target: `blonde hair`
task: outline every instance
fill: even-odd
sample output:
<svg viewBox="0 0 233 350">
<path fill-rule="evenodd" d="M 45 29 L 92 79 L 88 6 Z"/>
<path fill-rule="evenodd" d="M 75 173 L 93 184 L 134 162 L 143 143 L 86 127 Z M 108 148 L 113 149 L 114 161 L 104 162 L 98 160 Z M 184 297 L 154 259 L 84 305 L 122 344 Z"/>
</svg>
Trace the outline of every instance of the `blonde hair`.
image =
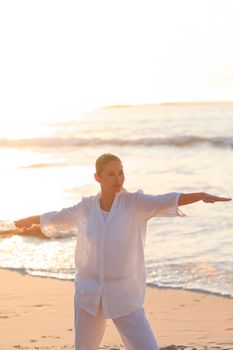
<svg viewBox="0 0 233 350">
<path fill-rule="evenodd" d="M 105 153 L 98 157 L 95 163 L 96 173 L 99 175 L 103 169 L 104 166 L 108 163 L 112 161 L 119 161 L 121 162 L 120 158 L 114 155 L 109 153 Z"/>
</svg>

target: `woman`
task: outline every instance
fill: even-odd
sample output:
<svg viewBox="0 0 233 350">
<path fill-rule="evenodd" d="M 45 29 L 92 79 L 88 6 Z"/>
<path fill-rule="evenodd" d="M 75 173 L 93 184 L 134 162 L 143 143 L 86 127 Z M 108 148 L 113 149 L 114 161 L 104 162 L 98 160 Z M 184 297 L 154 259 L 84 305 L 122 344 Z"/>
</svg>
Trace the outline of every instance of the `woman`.
<svg viewBox="0 0 233 350">
<path fill-rule="evenodd" d="M 153 350 L 157 349 L 156 341 L 144 312 L 145 280 L 144 246 L 147 221 L 151 218 L 157 216 L 184 216 L 177 206 L 190 204 L 201 200 L 206 203 L 213 203 L 217 201 L 227 201 L 231 199 L 211 195 L 203 192 L 182 194 L 184 193 L 173 192 L 162 195 L 146 195 L 141 190 L 133 193 L 125 191 L 123 187 L 125 178 L 121 160 L 113 154 L 103 154 L 96 161 L 96 167 L 95 180 L 100 184 L 101 192 L 94 196 L 84 198 L 75 206 L 37 216 L 27 218 L 15 222 L 16 226 L 22 228 L 29 228 L 33 224 L 40 224 L 42 232 L 46 235 L 51 237 L 74 230 L 78 232 L 75 259 L 75 263 L 77 271 L 75 281 L 74 306 L 75 350 L 93 350 L 98 348 L 105 330 L 106 319 L 111 318 L 116 326 L 127 350 Z"/>
</svg>

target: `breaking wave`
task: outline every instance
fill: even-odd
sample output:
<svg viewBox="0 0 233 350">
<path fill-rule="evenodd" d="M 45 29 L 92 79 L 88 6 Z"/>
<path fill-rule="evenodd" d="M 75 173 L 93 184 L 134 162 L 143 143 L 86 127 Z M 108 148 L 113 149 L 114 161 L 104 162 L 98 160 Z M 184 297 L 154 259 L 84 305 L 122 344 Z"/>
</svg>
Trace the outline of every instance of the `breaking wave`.
<svg viewBox="0 0 233 350">
<path fill-rule="evenodd" d="M 204 144 L 211 146 L 218 147 L 228 147 L 233 148 L 233 137 L 226 137 L 222 136 L 216 137 L 201 137 L 189 135 L 185 136 L 179 136 L 160 138 L 149 138 L 127 139 L 113 138 L 109 139 L 91 138 L 93 139 L 83 138 L 44 138 L 22 139 L 0 139 L 0 147 L 12 148 L 16 147 L 35 148 L 40 147 L 38 148 L 71 147 L 83 147 L 108 145 L 119 146 L 142 146 L 146 147 L 157 146 L 170 146 L 181 147 L 194 146 Z"/>
</svg>

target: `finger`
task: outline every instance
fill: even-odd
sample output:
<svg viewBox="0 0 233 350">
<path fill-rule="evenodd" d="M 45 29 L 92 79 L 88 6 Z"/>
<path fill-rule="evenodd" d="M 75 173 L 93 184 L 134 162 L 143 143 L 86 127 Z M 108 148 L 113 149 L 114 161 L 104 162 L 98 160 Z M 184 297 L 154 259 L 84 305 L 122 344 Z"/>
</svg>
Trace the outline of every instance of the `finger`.
<svg viewBox="0 0 233 350">
<path fill-rule="evenodd" d="M 26 225 L 22 222 L 21 221 L 21 220 L 17 221 L 14 221 L 15 226 L 19 228 L 21 228 L 25 226 Z"/>
<path fill-rule="evenodd" d="M 19 227 L 19 225 L 18 221 L 14 221 L 15 226 L 18 227 Z"/>
<path fill-rule="evenodd" d="M 216 197 L 216 199 L 214 200 L 219 201 L 229 201 L 233 199 L 229 198 L 221 197 Z"/>
</svg>

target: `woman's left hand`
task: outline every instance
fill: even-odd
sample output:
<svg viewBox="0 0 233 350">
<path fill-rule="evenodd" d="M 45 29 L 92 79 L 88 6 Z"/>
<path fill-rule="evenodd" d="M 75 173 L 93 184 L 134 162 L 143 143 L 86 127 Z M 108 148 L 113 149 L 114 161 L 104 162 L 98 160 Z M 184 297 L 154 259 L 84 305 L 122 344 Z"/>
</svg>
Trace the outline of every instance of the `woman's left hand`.
<svg viewBox="0 0 233 350">
<path fill-rule="evenodd" d="M 203 193 L 202 200 L 203 202 L 208 203 L 220 202 L 221 200 L 221 202 L 224 201 L 230 201 L 231 199 L 232 198 L 228 198 L 216 196 L 205 193 Z"/>
</svg>

